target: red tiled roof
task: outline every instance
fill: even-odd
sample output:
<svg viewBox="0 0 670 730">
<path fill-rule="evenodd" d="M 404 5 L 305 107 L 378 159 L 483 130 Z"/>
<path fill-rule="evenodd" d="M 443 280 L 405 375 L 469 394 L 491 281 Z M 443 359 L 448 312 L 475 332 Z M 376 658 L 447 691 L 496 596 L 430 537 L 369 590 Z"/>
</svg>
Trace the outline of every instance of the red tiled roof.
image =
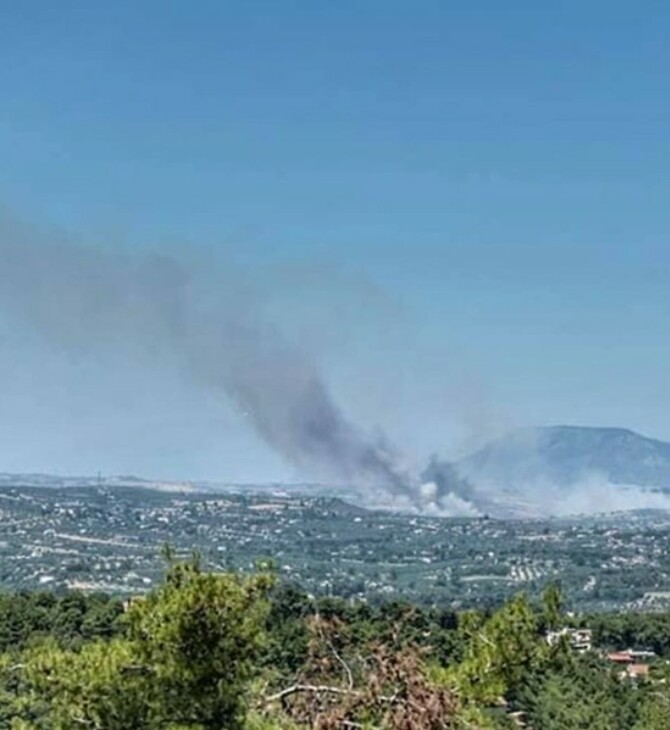
<svg viewBox="0 0 670 730">
<path fill-rule="evenodd" d="M 624 652 L 614 652 L 607 655 L 607 659 L 612 662 L 618 663 L 622 663 L 631 664 L 633 661 L 633 657 L 628 652 L 622 651 Z"/>
</svg>

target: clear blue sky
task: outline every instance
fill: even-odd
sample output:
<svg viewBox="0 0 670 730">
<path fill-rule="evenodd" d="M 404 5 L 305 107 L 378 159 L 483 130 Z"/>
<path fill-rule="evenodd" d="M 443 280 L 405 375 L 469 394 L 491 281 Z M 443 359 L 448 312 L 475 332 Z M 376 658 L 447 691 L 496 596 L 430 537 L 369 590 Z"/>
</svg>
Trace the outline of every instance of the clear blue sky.
<svg viewBox="0 0 670 730">
<path fill-rule="evenodd" d="M 0 16 L 0 203 L 15 216 L 137 246 L 188 242 L 192 250 L 227 247 L 266 284 L 283 329 L 309 343 L 346 411 L 368 428 L 379 424 L 417 460 L 434 450 L 460 451 L 507 425 L 573 423 L 628 426 L 670 440 L 670 43 L 670 6 L 660 2 L 381 2 L 33 2 L 5 3 Z M 1 395 L 0 469 L 137 471 L 162 476 L 229 478 L 286 478 L 289 473 L 226 407 L 176 381 L 175 375 L 142 373 L 127 363 L 73 363 L 6 328 L 0 340 L 0 372 L 7 386 Z M 277 285 L 272 274 L 286 266 L 314 273 L 296 285 Z"/>
</svg>

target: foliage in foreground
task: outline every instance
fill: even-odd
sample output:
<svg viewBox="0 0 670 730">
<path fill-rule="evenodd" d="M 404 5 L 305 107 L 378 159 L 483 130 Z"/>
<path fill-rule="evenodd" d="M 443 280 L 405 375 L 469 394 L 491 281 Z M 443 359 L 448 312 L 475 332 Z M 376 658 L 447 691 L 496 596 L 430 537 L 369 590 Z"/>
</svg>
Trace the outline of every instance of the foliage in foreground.
<svg viewBox="0 0 670 730">
<path fill-rule="evenodd" d="M 136 599 L 124 614 L 120 602 L 100 596 L 29 594 L 0 597 L 0 730 L 296 730 L 300 728 L 394 728 L 414 730 L 498 729 L 515 727 L 511 713 L 522 710 L 534 730 L 644 730 L 669 728 L 670 683 L 657 682 L 633 687 L 621 681 L 596 654 L 580 658 L 562 644 L 550 648 L 544 637 L 547 629 L 562 624 L 559 592 L 550 588 L 542 606 L 533 606 L 521 595 L 491 614 L 424 609 L 396 602 L 375 608 L 333 600 L 313 601 L 291 586 L 277 584 L 271 575 L 207 574 L 195 562 L 172 564 L 163 585 L 143 599 Z M 617 619 L 600 619 L 600 634 L 616 631 Z M 625 628 L 634 640 L 634 621 L 630 617 Z M 640 618 L 642 636 L 647 631 L 648 619 Z"/>
<path fill-rule="evenodd" d="M 108 730 L 129 730 L 133 728 L 201 728 L 205 730 L 235 729 L 242 726 L 247 708 L 248 692 L 264 637 L 263 629 L 269 605 L 265 596 L 270 586 L 270 578 L 262 574 L 249 578 L 232 575 L 224 576 L 202 573 L 196 563 L 173 566 L 164 585 L 145 599 L 133 602 L 125 618 L 122 634 L 110 641 L 99 639 L 83 644 L 80 650 L 65 649 L 51 640 L 24 651 L 19 662 L 13 665 L 5 664 L 5 685 L 13 689 L 15 700 L 8 713 L 24 721 L 23 727 L 50 728 L 57 730 L 86 727 Z"/>
</svg>

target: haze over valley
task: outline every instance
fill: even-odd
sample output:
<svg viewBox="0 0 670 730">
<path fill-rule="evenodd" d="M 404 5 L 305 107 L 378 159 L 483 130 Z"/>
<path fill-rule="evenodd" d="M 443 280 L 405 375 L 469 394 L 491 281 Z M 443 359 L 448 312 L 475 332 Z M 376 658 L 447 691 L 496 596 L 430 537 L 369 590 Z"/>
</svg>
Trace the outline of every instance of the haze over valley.
<svg viewBox="0 0 670 730">
<path fill-rule="evenodd" d="M 0 474 L 0 485 L 53 488 L 90 486 L 150 488 L 170 492 L 226 492 L 232 490 L 254 494 L 270 493 L 280 490 L 290 493 L 346 498 L 350 503 L 369 508 L 446 517 L 543 517 L 600 514 L 650 509 L 670 510 L 670 444 L 619 428 L 555 426 L 518 430 L 487 444 L 481 449 L 455 462 L 449 462 L 432 457 L 417 479 L 419 494 L 415 502 L 398 502 L 380 489 L 369 489 L 355 482 L 331 483 L 232 483 L 190 480 L 180 481 L 154 480 L 132 476 L 58 476 L 46 474 Z"/>
</svg>

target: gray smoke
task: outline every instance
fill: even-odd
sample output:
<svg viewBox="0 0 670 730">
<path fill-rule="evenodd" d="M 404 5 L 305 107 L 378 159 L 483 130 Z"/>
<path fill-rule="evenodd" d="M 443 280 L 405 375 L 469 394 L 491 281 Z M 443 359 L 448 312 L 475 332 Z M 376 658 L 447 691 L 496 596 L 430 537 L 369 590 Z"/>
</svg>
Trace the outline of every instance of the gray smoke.
<svg viewBox="0 0 670 730">
<path fill-rule="evenodd" d="M 0 311 L 43 335 L 56 347 L 84 355 L 97 354 L 110 347 L 150 363 L 158 358 L 172 363 L 199 386 L 219 390 L 235 403 L 264 441 L 295 466 L 314 477 L 338 480 L 364 488 L 374 501 L 401 502 L 416 505 L 421 498 L 416 484 L 400 466 L 397 454 L 383 439 L 373 439 L 352 424 L 335 402 L 308 355 L 287 341 L 275 326 L 263 319 L 250 291 L 236 277 L 221 270 L 218 284 L 181 264 L 176 258 L 122 254 L 80 244 L 53 234 L 38 231 L 5 219 L 0 224 Z"/>
<path fill-rule="evenodd" d="M 469 503 L 476 503 L 478 495 L 473 483 L 463 476 L 455 465 L 440 459 L 435 454 L 430 458 L 427 466 L 421 475 L 422 482 L 435 484 L 437 500 L 442 499 L 448 494 L 452 494 Z"/>
</svg>

